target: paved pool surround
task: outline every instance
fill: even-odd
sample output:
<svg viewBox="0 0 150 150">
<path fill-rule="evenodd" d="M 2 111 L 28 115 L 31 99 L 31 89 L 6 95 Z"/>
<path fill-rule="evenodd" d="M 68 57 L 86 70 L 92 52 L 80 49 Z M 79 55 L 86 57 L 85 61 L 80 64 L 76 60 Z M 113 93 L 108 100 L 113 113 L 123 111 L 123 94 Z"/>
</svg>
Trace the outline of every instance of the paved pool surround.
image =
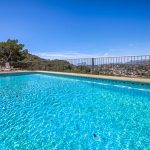
<svg viewBox="0 0 150 150">
<path fill-rule="evenodd" d="M 5 72 L 0 72 L 0 74 L 7 74 L 22 73 L 41 73 L 56 74 L 60 75 L 75 76 L 82 77 L 91 78 L 104 79 L 113 80 L 124 81 L 133 82 L 146 83 L 150 83 L 150 78 L 136 78 L 124 77 L 112 76 L 98 75 L 88 74 L 72 73 L 61 72 L 47 71 L 38 71 L 40 70 L 35 71 L 31 71 L 21 70 L 21 71 Z"/>
</svg>

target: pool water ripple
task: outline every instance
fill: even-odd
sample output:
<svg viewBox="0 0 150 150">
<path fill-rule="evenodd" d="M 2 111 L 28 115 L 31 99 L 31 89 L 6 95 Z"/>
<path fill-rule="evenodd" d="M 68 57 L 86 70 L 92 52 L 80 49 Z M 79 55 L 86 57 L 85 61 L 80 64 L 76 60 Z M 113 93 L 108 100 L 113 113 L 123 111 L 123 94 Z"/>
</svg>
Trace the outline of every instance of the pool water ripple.
<svg viewBox="0 0 150 150">
<path fill-rule="evenodd" d="M 136 83 L 133 84 L 110 81 L 92 79 L 88 79 L 63 76 L 39 74 L 29 74 L 23 75 L 0 77 L 0 150 L 38 150 L 64 150 L 94 150 L 113 149 L 117 150 L 124 149 L 143 149 L 147 150 L 150 149 L 150 103 L 150 85 L 140 85 Z"/>
</svg>

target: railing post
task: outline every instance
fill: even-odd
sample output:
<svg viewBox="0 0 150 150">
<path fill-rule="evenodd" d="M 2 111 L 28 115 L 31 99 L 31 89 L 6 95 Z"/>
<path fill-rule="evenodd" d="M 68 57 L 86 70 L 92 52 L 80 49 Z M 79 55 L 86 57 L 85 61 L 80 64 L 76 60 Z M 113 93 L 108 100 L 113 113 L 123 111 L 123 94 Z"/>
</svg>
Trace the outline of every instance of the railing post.
<svg viewBox="0 0 150 150">
<path fill-rule="evenodd" d="M 94 58 L 92 58 L 92 67 L 91 72 L 93 75 L 94 69 Z"/>
</svg>

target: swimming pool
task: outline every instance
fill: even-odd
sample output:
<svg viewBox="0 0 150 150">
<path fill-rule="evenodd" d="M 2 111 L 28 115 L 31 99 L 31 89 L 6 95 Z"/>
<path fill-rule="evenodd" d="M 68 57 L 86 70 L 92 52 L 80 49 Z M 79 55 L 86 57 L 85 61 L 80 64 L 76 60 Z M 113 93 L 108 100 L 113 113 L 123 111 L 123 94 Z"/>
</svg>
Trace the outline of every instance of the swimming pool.
<svg viewBox="0 0 150 150">
<path fill-rule="evenodd" d="M 0 75 L 0 150 L 49 150 L 53 149 L 62 150 L 82 150 L 125 149 L 150 149 L 150 84 L 146 84 L 98 79 L 78 77 L 39 73 L 24 73 L 22 74 L 10 74 Z"/>
</svg>

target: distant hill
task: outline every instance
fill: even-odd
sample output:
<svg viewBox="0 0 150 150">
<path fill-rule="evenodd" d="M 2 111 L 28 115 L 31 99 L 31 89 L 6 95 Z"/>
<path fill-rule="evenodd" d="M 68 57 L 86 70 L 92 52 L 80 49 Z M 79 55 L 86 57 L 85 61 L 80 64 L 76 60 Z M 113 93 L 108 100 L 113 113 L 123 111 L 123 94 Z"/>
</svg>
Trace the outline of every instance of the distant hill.
<svg viewBox="0 0 150 150">
<path fill-rule="evenodd" d="M 40 61 L 48 61 L 45 59 L 41 58 L 38 56 L 28 53 L 27 53 L 26 57 L 23 61 L 23 62 L 27 62 Z"/>
<path fill-rule="evenodd" d="M 145 60 L 140 61 L 142 60 L 136 60 L 127 62 L 126 64 L 141 64 L 141 62 L 144 63 L 149 63 L 149 59 L 145 59 Z"/>
<path fill-rule="evenodd" d="M 23 69 L 32 70 L 45 70 L 60 71 L 68 70 L 68 71 L 72 69 L 73 66 L 68 62 L 64 60 L 49 60 L 42 58 L 41 58 L 38 56 L 28 53 L 26 56 L 26 58 L 19 62 L 13 65 L 15 65 L 15 66 Z"/>
</svg>

